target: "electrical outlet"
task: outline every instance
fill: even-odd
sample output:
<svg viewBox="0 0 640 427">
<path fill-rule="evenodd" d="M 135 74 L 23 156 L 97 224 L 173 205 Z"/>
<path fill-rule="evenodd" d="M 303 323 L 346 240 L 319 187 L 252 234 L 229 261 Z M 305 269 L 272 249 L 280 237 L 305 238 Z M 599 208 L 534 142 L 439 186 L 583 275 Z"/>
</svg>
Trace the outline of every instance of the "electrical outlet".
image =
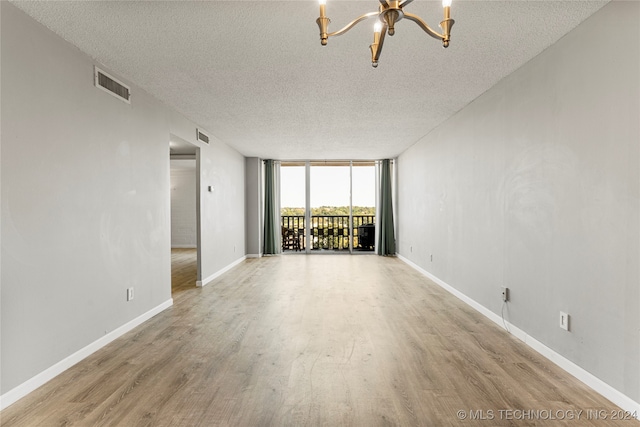
<svg viewBox="0 0 640 427">
<path fill-rule="evenodd" d="M 566 313 L 561 311 L 560 313 L 559 320 L 559 324 L 560 328 L 566 330 L 564 331 L 569 331 L 570 324 L 570 318 L 569 314 Z"/>
<path fill-rule="evenodd" d="M 509 288 L 507 287 L 502 287 L 501 289 L 501 293 L 502 301 L 505 302 L 509 301 Z"/>
<path fill-rule="evenodd" d="M 134 288 L 132 287 L 127 289 L 127 301 L 130 301 L 134 299 Z"/>
</svg>

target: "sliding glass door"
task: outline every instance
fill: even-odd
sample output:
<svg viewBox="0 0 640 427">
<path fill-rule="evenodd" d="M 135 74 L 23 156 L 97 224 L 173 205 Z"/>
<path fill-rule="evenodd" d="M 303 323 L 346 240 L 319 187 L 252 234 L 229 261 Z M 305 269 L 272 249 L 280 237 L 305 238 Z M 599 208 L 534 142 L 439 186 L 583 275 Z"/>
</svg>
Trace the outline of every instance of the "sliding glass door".
<svg viewBox="0 0 640 427">
<path fill-rule="evenodd" d="M 350 168 L 349 164 L 330 162 L 311 162 L 310 167 L 310 194 L 311 228 L 310 232 L 312 244 L 311 249 L 315 251 L 350 251 L 350 207 L 351 203 L 350 194 Z"/>
<path fill-rule="evenodd" d="M 375 251 L 375 221 L 376 217 L 375 166 L 374 162 L 354 162 L 352 169 L 352 205 L 353 227 L 353 247 L 354 251 L 362 252 Z"/>
<path fill-rule="evenodd" d="M 281 196 L 282 240 L 284 253 L 348 253 L 373 251 L 375 246 L 375 169 L 374 162 L 336 161 L 281 162 Z"/>
</svg>

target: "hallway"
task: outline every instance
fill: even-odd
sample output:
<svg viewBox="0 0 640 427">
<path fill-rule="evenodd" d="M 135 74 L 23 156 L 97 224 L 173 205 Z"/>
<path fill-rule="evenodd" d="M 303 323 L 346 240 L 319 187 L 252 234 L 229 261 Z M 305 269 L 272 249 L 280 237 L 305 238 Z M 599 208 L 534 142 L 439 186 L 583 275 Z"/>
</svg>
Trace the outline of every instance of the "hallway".
<svg viewBox="0 0 640 427">
<path fill-rule="evenodd" d="M 197 276 L 197 249 L 193 248 L 171 248 L 171 272 L 172 278 L 171 282 L 172 292 L 172 296 L 175 305 L 176 298 L 184 292 L 192 289 L 196 286 Z"/>
<path fill-rule="evenodd" d="M 342 425 L 507 426 L 638 426 L 638 421 L 588 420 L 594 410 L 615 411 L 615 406 L 396 258 L 328 255 L 268 257 L 246 261 L 203 288 L 181 286 L 174 290 L 174 305 L 70 369 L 1 413 L 1 424 L 6 427 L 67 425 L 88 426 L 263 426 Z M 566 420 L 517 419 L 522 410 L 543 416 L 548 411 L 566 416 Z M 189 256 L 173 259 L 188 266 Z M 174 272 L 189 271 L 174 264 Z"/>
</svg>

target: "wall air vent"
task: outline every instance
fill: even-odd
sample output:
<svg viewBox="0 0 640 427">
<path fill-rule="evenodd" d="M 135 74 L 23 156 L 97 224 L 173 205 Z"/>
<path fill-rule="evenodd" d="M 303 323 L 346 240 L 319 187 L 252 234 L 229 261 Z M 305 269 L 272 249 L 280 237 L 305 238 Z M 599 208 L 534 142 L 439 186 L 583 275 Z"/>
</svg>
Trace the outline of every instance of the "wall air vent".
<svg viewBox="0 0 640 427">
<path fill-rule="evenodd" d="M 208 135 L 202 132 L 201 130 L 197 129 L 196 128 L 197 140 L 198 140 L 207 144 L 209 144 L 210 139 Z"/>
<path fill-rule="evenodd" d="M 108 74 L 97 67 L 94 67 L 94 78 L 95 86 L 116 97 L 127 103 L 131 103 L 130 99 L 131 95 L 129 87 Z"/>
</svg>

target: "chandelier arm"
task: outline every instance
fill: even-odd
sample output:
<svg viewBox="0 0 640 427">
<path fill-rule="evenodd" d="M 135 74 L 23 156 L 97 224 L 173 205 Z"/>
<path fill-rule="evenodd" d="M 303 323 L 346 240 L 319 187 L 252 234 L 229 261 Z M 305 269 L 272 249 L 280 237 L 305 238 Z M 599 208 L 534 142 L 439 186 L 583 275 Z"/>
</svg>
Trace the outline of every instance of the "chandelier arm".
<svg viewBox="0 0 640 427">
<path fill-rule="evenodd" d="M 404 18 L 408 19 L 413 21 L 429 35 L 434 38 L 439 40 L 443 40 L 445 38 L 444 35 L 438 33 L 429 27 L 421 18 L 416 15 L 410 13 L 404 12 Z"/>
<path fill-rule="evenodd" d="M 360 16 L 354 20 L 338 31 L 327 34 L 327 37 L 336 36 L 341 35 L 345 33 L 355 26 L 355 25 L 364 20 L 374 16 L 378 16 L 379 12 L 371 12 Z"/>
<path fill-rule="evenodd" d="M 414 0 L 403 0 L 399 5 L 400 8 L 402 8 L 407 5 L 411 3 Z"/>
</svg>

